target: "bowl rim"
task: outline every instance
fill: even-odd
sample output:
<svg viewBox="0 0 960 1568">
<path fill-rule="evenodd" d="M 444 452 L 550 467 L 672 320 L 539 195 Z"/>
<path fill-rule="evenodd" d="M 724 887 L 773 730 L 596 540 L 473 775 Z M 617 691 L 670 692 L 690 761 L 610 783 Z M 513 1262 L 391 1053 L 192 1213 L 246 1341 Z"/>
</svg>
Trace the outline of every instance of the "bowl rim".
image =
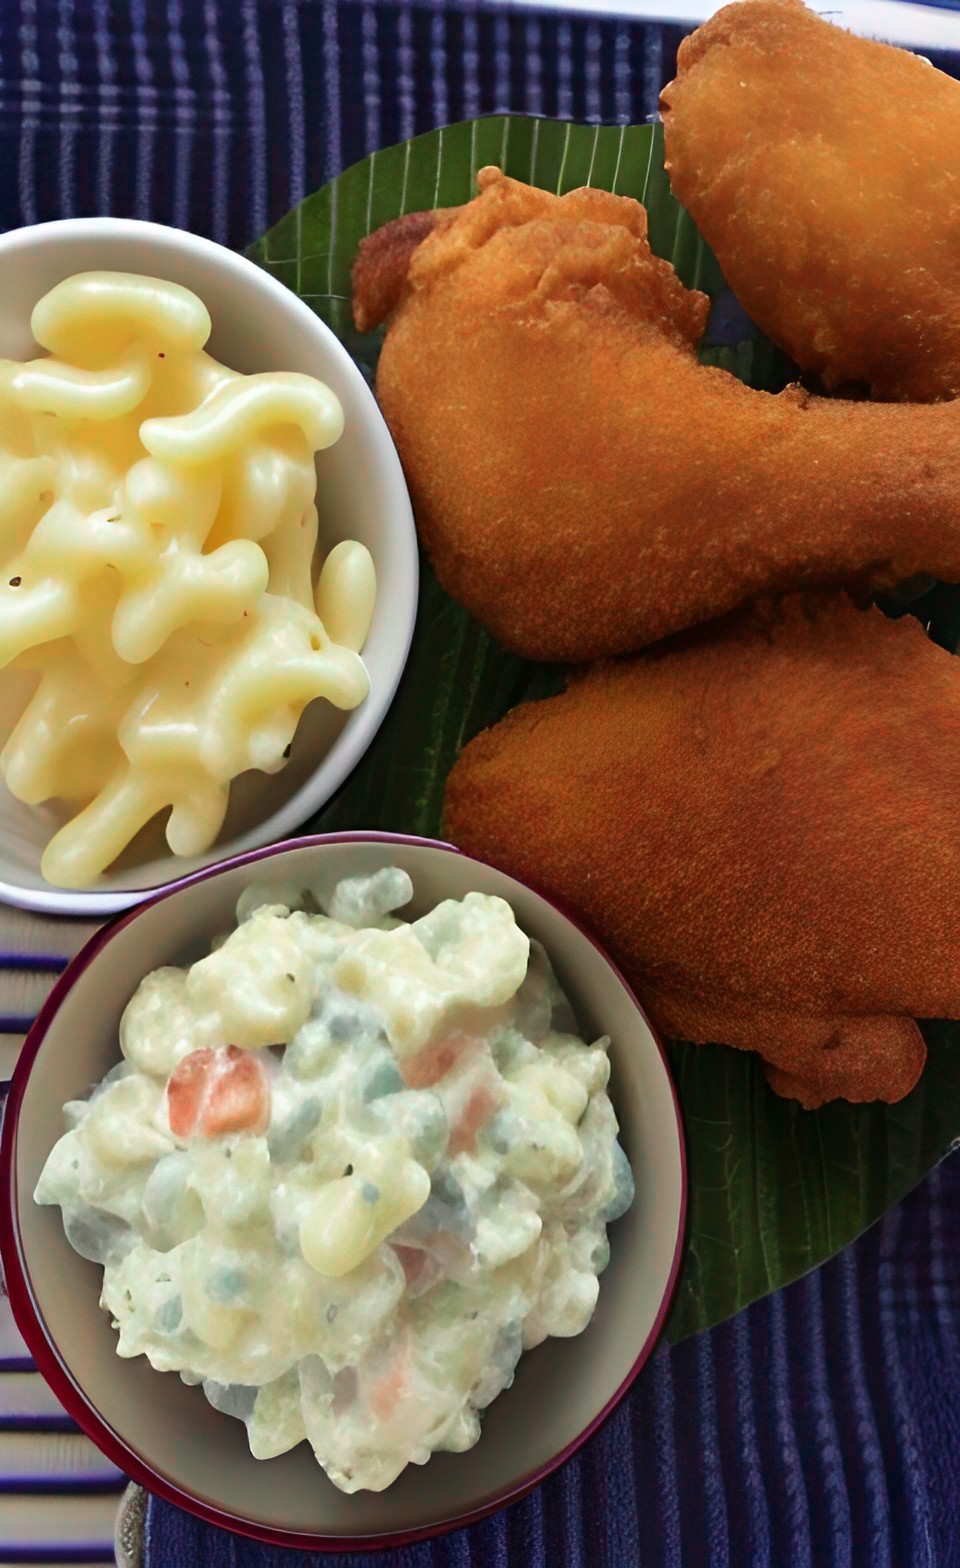
<svg viewBox="0 0 960 1568">
<path fill-rule="evenodd" d="M 344 376 L 352 382 L 365 407 L 364 422 L 381 450 L 385 476 L 397 493 L 388 526 L 404 539 L 405 570 L 409 579 L 409 593 L 402 597 L 393 591 L 390 669 L 355 712 L 358 721 L 352 730 L 340 734 L 320 757 L 299 789 L 252 830 L 260 842 L 209 863 L 216 866 L 293 834 L 340 789 L 371 746 L 391 706 L 408 661 L 419 604 L 419 551 L 411 501 L 398 451 L 370 386 L 343 343 L 295 292 L 246 255 L 210 239 L 167 225 L 137 218 L 94 216 L 56 219 L 19 227 L 0 234 L 0 268 L 19 250 L 33 243 L 55 246 L 83 233 L 109 238 L 143 235 L 182 253 L 208 256 L 216 266 L 236 275 L 255 278 L 265 300 L 281 305 L 300 321 L 304 333 L 313 332 Z M 145 887 L 113 890 L 63 889 L 47 884 L 34 888 L 0 876 L 0 903 L 49 915 L 106 918 L 180 885 L 176 857 L 168 852 L 171 876 Z M 325 789 L 313 799 L 308 793 L 320 767 L 336 756 L 339 760 Z M 162 271 L 163 251 L 157 255 L 158 276 Z"/>
<path fill-rule="evenodd" d="M 416 835 L 360 830 L 300 837 L 252 850 L 188 875 L 104 926 L 87 941 L 57 980 L 26 1037 L 10 1083 L 0 1132 L 0 1252 L 14 1320 L 44 1379 L 87 1436 L 124 1473 L 152 1493 L 211 1524 L 264 1544 L 332 1553 L 363 1552 L 409 1546 L 473 1524 L 518 1501 L 572 1458 L 612 1415 L 647 1362 L 662 1331 L 676 1288 L 683 1256 L 688 1202 L 688 1172 L 683 1120 L 677 1090 L 661 1038 L 627 980 L 589 928 L 562 903 L 525 880 L 521 883 L 558 911 L 600 955 L 644 1021 L 661 1060 L 673 1106 L 680 1166 L 680 1195 L 676 1240 L 664 1293 L 652 1325 L 626 1377 L 586 1427 L 561 1450 L 505 1488 L 494 1499 L 458 1515 L 421 1526 L 372 1535 L 330 1536 L 288 1531 L 237 1516 L 186 1491 L 151 1466 L 106 1421 L 58 1351 L 35 1296 L 22 1252 L 15 1160 L 19 1114 L 33 1064 L 64 998 L 115 935 L 149 910 L 189 886 L 291 850 L 324 845 L 367 842 L 430 848 L 508 875 L 492 863 L 467 854 L 448 842 Z"/>
</svg>

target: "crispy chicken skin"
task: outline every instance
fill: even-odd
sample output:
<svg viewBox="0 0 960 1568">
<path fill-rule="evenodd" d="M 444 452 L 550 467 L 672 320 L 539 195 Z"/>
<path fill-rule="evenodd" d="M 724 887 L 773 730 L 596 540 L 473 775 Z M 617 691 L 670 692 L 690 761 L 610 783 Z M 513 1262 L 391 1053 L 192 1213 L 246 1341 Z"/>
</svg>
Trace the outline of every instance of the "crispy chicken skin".
<svg viewBox="0 0 960 1568">
<path fill-rule="evenodd" d="M 960 85 L 913 54 L 847 33 L 795 0 L 745 0 L 725 7 L 680 45 L 677 77 L 661 94 L 667 166 L 674 194 L 692 215 L 749 315 L 806 371 L 819 373 L 827 387 L 864 382 L 875 398 L 922 401 L 955 397 L 960 391 Z"/>
<path fill-rule="evenodd" d="M 922 571 L 960 580 L 960 411 L 952 406 L 905 408 L 815 398 L 794 387 L 777 396 L 752 390 L 727 373 L 700 365 L 695 352 L 709 312 L 706 296 L 684 288 L 669 265 L 649 251 L 644 207 L 631 199 L 586 189 L 560 197 L 514 182 L 493 169 L 481 172 L 479 197 L 451 213 L 407 216 L 373 234 L 361 247 L 354 274 L 355 319 L 364 330 L 388 316 L 376 390 L 404 464 L 421 535 L 441 583 L 507 647 L 531 658 L 574 661 L 627 652 L 736 608 L 761 593 L 831 583 L 883 588 Z"/>
<path fill-rule="evenodd" d="M 846 598 L 798 597 L 726 619 L 712 633 L 633 659 L 596 665 L 558 697 L 522 706 L 466 746 L 448 780 L 444 829 L 460 847 L 539 887 L 580 913 L 622 965 L 656 1024 L 669 1035 L 758 1051 L 774 1088 L 812 1108 L 832 1098 L 896 1101 L 915 1085 L 926 1055 L 915 1017 L 960 1017 L 960 663 L 928 640 L 918 622 L 855 608 Z"/>
</svg>

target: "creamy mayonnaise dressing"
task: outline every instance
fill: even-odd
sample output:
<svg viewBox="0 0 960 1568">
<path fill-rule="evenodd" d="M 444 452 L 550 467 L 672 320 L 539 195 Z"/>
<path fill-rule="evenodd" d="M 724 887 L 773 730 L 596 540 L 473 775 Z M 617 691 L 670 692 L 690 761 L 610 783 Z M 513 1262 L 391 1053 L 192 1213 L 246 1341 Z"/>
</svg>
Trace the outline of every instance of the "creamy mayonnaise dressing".
<svg viewBox="0 0 960 1568">
<path fill-rule="evenodd" d="M 119 1332 L 118 1352 L 202 1385 L 211 1404 L 245 1421 L 253 1455 L 268 1459 L 307 1438 L 324 1470 L 342 1490 L 381 1489 L 436 1449 L 463 1451 L 478 1441 L 481 1411 L 512 1381 L 519 1354 L 550 1335 L 575 1336 L 590 1322 L 609 1251 L 605 1226 L 630 1206 L 634 1185 L 608 1095 L 608 1039 L 583 1043 L 544 950 L 523 935 L 506 901 L 473 892 L 407 924 L 392 915 L 413 896 L 406 872 L 388 869 L 339 883 L 328 899 L 290 888 L 253 888 L 240 900 L 238 928 L 190 969 L 165 968 L 145 977 L 124 1013 L 120 1035 L 123 1057 L 88 1099 L 65 1106 L 68 1129 L 48 1157 L 35 1199 L 62 1207 L 66 1235 L 76 1250 L 105 1268 L 101 1301 Z"/>
</svg>

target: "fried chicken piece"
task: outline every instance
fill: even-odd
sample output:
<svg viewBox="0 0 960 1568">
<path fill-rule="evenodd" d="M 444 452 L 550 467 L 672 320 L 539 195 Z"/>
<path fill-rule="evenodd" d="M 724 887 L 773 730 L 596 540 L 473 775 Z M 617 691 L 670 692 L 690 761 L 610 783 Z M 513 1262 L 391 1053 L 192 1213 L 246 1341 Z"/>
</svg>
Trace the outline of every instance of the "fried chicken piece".
<svg viewBox="0 0 960 1568">
<path fill-rule="evenodd" d="M 661 94 L 667 166 L 673 190 L 713 249 L 733 290 L 756 323 L 804 369 L 818 373 L 828 387 L 865 382 L 874 397 L 922 401 L 956 396 L 960 390 L 960 85 L 911 53 L 846 33 L 796 0 L 743 0 L 725 7 L 680 45 L 677 77 Z"/>
<path fill-rule="evenodd" d="M 558 197 L 509 180 L 494 169 L 482 172 L 478 199 L 421 227 L 405 217 L 377 232 L 362 245 L 353 277 L 356 319 L 364 331 L 390 311 L 376 388 L 404 464 L 423 541 L 443 586 L 508 647 L 529 657 L 573 661 L 626 652 L 732 609 L 761 593 L 828 583 L 888 587 L 921 571 L 960 580 L 960 407 L 901 408 L 813 398 L 796 387 L 772 397 L 698 362 L 695 351 L 708 315 L 707 297 L 685 289 L 667 263 L 651 255 L 640 203 L 593 189 Z"/>
<path fill-rule="evenodd" d="M 857 609 L 846 598 L 798 597 L 728 618 L 709 633 L 635 659 L 596 665 L 558 697 L 522 706 L 468 744 L 451 772 L 446 793 L 445 833 L 463 849 L 538 887 L 581 915 L 621 964 L 656 1025 L 672 1036 L 759 1051 L 774 1089 L 811 1107 L 833 1098 L 898 1100 L 915 1085 L 926 1055 L 915 1017 L 960 1017 L 960 664 L 928 639 L 916 619 L 887 620 L 878 609 Z"/>
</svg>

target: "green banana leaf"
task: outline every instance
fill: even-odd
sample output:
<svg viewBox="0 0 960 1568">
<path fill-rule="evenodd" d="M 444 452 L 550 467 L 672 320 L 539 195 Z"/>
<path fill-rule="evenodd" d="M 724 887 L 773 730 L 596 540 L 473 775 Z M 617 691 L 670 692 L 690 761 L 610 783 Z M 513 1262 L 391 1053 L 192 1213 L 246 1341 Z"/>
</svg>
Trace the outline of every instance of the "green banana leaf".
<svg viewBox="0 0 960 1568">
<path fill-rule="evenodd" d="M 930 1059 L 918 1089 L 896 1106 L 832 1104 L 811 1113 L 769 1091 L 756 1057 L 721 1047 L 670 1043 L 670 1059 L 683 1107 L 689 1155 L 690 1203 L 684 1266 L 667 1331 L 674 1340 L 718 1322 L 758 1297 L 783 1285 L 835 1254 L 900 1198 L 947 1152 L 960 1128 L 960 1074 L 951 1058 L 960 1045 L 960 1025 L 924 1023 Z M 792 377 L 791 365 L 739 313 L 713 256 L 669 191 L 659 126 L 596 128 L 518 117 L 494 117 L 444 128 L 374 155 L 348 170 L 285 217 L 252 248 L 252 257 L 300 295 L 335 332 L 371 378 L 375 369 L 380 335 L 359 336 L 350 317 L 350 272 L 360 239 L 379 225 L 405 212 L 462 203 L 474 194 L 477 169 L 495 163 L 517 178 L 560 193 L 587 183 L 641 199 L 648 209 L 652 247 L 672 262 L 684 283 L 704 289 L 714 301 L 703 357 L 758 387 L 777 389 Z M 371 749 L 339 795 L 310 825 L 319 831 L 361 827 L 438 835 L 445 779 L 461 745 L 521 701 L 559 690 L 560 673 L 504 653 L 438 586 L 425 566 L 414 648 L 395 703 Z M 954 650 L 960 630 L 960 594 L 939 584 L 913 605 L 939 641 Z"/>
</svg>

